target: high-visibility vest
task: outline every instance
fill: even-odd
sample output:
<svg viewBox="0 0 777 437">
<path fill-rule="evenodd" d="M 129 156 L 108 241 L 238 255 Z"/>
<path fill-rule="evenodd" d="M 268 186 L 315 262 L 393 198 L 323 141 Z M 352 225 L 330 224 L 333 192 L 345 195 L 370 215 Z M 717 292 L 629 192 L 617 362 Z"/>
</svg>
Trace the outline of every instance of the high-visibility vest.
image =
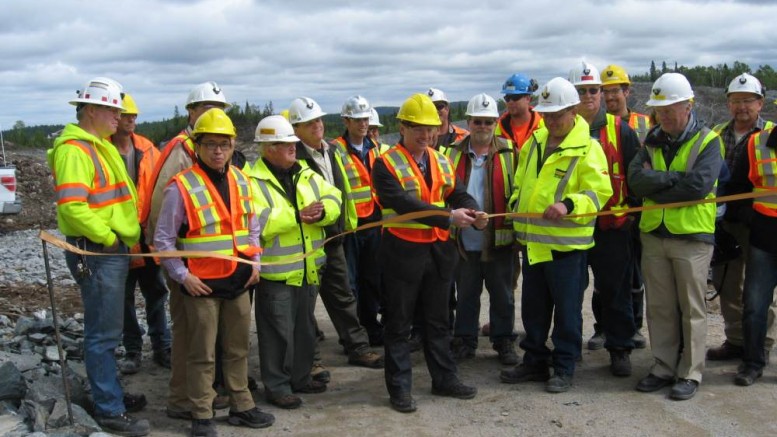
<svg viewBox="0 0 777 437">
<path fill-rule="evenodd" d="M 143 203 L 140 213 L 140 221 L 145 227 L 151 207 L 151 200 L 154 188 L 157 185 L 160 172 L 171 153 L 177 147 L 182 147 L 191 159 L 193 164 L 197 161 L 194 149 L 194 142 L 189 136 L 188 132 L 184 130 L 171 140 L 169 142 L 164 149 L 161 155 L 155 164 L 151 175 L 148 179 L 148 183 L 144 197 L 149 200 Z M 162 181 L 165 186 L 169 181 Z"/>
<path fill-rule="evenodd" d="M 600 129 L 599 137 L 599 141 L 607 158 L 608 168 L 613 194 L 601 210 L 611 210 L 616 211 L 628 208 L 626 201 L 627 194 L 626 175 L 626 168 L 623 159 L 623 154 L 620 131 L 622 122 L 621 118 L 608 113 L 606 116 L 606 125 Z M 627 218 L 624 212 L 615 214 L 599 217 L 599 227 L 602 229 L 616 229 L 622 227 L 626 222 Z"/>
<path fill-rule="evenodd" d="M 612 194 L 612 189 L 608 174 L 607 161 L 602 148 L 597 141 L 590 136 L 589 126 L 579 114 L 575 120 L 575 125 L 558 147 L 542 162 L 549 134 L 547 128 L 539 128 L 521 150 L 510 202 L 514 213 L 544 213 L 548 207 L 569 198 L 574 204 L 573 214 L 585 214 L 597 212 Z M 595 245 L 593 239 L 595 219 L 591 216 L 554 220 L 514 217 L 513 224 L 517 238 L 526 248 L 530 265 L 553 260 L 553 251 L 564 252 L 587 249 Z"/>
<path fill-rule="evenodd" d="M 66 143 L 76 146 L 89 156 L 94 166 L 95 172 L 92 187 L 80 184 L 64 184 L 56 186 L 57 198 L 57 204 L 60 205 L 71 202 L 86 202 L 93 210 L 132 200 L 132 195 L 129 180 L 121 180 L 111 181 L 104 165 L 93 146 L 86 141 L 70 140 Z"/>
<path fill-rule="evenodd" d="M 493 135 L 512 141 L 515 148 L 516 153 L 520 152 L 521 148 L 534 131 L 540 127 L 544 126 L 544 122 L 540 113 L 536 112 L 530 109 L 531 118 L 528 123 L 514 128 L 511 123 L 511 117 L 509 112 L 505 112 L 499 119 Z"/>
<path fill-rule="evenodd" d="M 254 212 L 252 205 L 252 194 L 248 177 L 236 167 L 230 166 L 226 176 L 229 187 L 230 201 L 230 209 L 227 208 L 217 189 L 198 163 L 194 166 L 177 174 L 169 183 L 176 183 L 182 196 L 184 202 L 189 228 L 185 236 L 177 238 L 177 249 L 189 251 L 205 251 L 234 256 L 244 255 L 251 257 L 262 251 L 258 247 L 249 244 L 249 221 Z M 189 258 L 188 267 L 191 273 L 201 279 L 216 279 L 228 277 L 235 271 L 238 262 L 217 258 Z"/>
<path fill-rule="evenodd" d="M 647 134 L 651 127 L 650 117 L 647 115 L 639 113 L 633 111 L 629 111 L 628 124 L 636 133 L 639 139 L 640 144 L 644 144 L 645 139 Z"/>
<path fill-rule="evenodd" d="M 277 179 L 260 157 L 247 172 L 255 185 L 254 196 L 254 205 L 258 213 L 262 231 L 261 239 L 263 250 L 262 260 L 268 263 L 281 262 L 275 265 L 264 265 L 260 273 L 263 279 L 284 282 L 289 285 L 300 286 L 305 282 L 311 284 L 319 284 L 319 272 L 326 262 L 323 244 L 326 237 L 324 227 L 336 222 L 341 212 L 341 191 L 329 183 L 300 160 L 301 170 L 293 176 L 295 192 L 287 194 L 296 202 L 291 201 Z M 316 201 L 320 201 L 324 206 L 324 217 L 319 221 L 310 225 L 299 220 L 299 210 Z M 298 259 L 303 253 L 314 252 L 305 259 Z"/>
<path fill-rule="evenodd" d="M 512 141 L 505 140 L 509 148 L 499 150 L 493 154 L 493 168 L 491 173 L 492 199 L 493 211 L 486 211 L 495 214 L 502 214 L 507 212 L 507 203 L 512 193 L 512 180 L 515 169 L 514 151 Z M 502 215 L 493 218 L 494 236 L 494 247 L 511 246 L 515 240 L 511 220 L 506 220 Z M 459 180 L 464 181 L 467 167 L 470 161 L 469 157 L 456 146 L 439 150 L 448 157 L 451 162 Z"/>
<path fill-rule="evenodd" d="M 712 235 L 715 231 L 716 203 L 703 203 L 684 207 L 643 211 L 640 223 L 640 231 L 647 233 L 653 231 L 663 223 L 667 230 L 673 234 L 677 235 L 707 233 Z M 708 128 L 704 127 L 680 147 L 668 168 L 665 161 L 662 149 L 658 147 L 647 147 L 653 170 L 662 171 L 691 172 L 698 156 L 715 138 L 719 138 L 718 134 Z M 707 200 L 716 196 L 717 179 L 712 189 L 705 197 Z M 644 200 L 644 206 L 656 205 L 656 202 L 647 197 Z M 719 141 L 721 158 L 724 154 L 722 142 Z"/>
<path fill-rule="evenodd" d="M 730 120 L 723 123 L 718 124 L 713 127 L 712 130 L 720 135 L 729 125 L 732 121 Z M 763 129 L 761 131 L 771 130 L 775 125 L 775 123 L 767 120 L 764 123 Z"/>
<path fill-rule="evenodd" d="M 346 194 L 348 199 L 353 202 L 355 207 L 358 218 L 364 218 L 369 217 L 373 214 L 375 206 L 375 196 L 373 191 L 370 172 L 364 164 L 360 157 L 348 150 L 347 143 L 343 137 L 339 137 L 333 141 L 337 152 L 340 156 L 349 189 Z M 375 160 L 380 154 L 380 150 L 378 146 L 368 149 L 368 161 L 371 169 Z"/>
<path fill-rule="evenodd" d="M 751 135 L 748 144 L 749 172 L 749 178 L 753 185 L 753 192 L 758 193 L 770 190 L 773 194 L 766 196 L 753 199 L 753 209 L 761 214 L 772 217 L 777 217 L 777 150 L 767 146 L 767 140 L 773 129 L 771 128 Z"/>
<path fill-rule="evenodd" d="M 446 156 L 428 146 L 429 169 L 431 173 L 432 187 L 428 186 L 417 164 L 405 147 L 401 146 L 394 146 L 381 156 L 390 173 L 397 179 L 406 192 L 415 196 L 424 202 L 441 208 L 445 206 L 445 200 L 455 188 L 455 175 L 450 162 Z M 449 230 L 430 226 L 413 221 L 395 223 L 387 223 L 383 225 L 384 229 L 401 239 L 412 242 L 421 243 L 430 243 L 438 240 L 447 241 L 449 237 Z M 384 220 L 395 218 L 399 214 L 392 208 L 381 205 Z"/>
</svg>

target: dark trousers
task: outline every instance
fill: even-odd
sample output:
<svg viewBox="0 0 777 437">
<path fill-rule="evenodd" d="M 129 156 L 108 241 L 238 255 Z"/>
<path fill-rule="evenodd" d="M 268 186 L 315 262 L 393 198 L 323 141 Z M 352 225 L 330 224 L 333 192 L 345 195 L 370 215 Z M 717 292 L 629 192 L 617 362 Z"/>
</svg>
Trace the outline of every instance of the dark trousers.
<svg viewBox="0 0 777 437">
<path fill-rule="evenodd" d="M 412 389 L 412 365 L 408 340 L 416 309 L 419 313 L 421 334 L 424 338 L 423 349 L 428 369 L 434 386 L 446 385 L 457 381 L 457 367 L 450 350 L 450 337 L 448 307 L 452 277 L 441 277 L 431 252 L 422 250 L 428 244 L 420 243 L 409 243 L 392 236 L 388 236 L 383 239 L 381 251 L 384 260 L 383 287 L 386 305 L 385 322 L 385 382 L 390 396 L 398 396 L 403 393 L 410 393 Z M 406 257 L 412 257 L 412 269 L 408 264 Z M 408 253 L 407 248 L 414 248 Z"/>
<path fill-rule="evenodd" d="M 588 258 L 594 277 L 594 285 L 595 291 L 592 303 L 598 300 L 598 304 L 601 318 L 597 321 L 605 335 L 605 347 L 609 350 L 630 350 L 634 349 L 633 337 L 636 332 L 633 313 L 632 296 L 633 271 L 635 260 L 632 235 L 630 229 L 621 229 L 601 230 L 597 228 L 594 233 L 595 246 L 589 250 Z"/>
<path fill-rule="evenodd" d="M 750 245 L 748 253 L 748 261 L 746 266 L 743 299 L 744 310 L 743 311 L 744 363 L 748 368 L 761 369 L 766 365 L 766 349 L 765 345 L 768 323 L 768 313 L 774 298 L 774 291 L 777 286 L 777 255 L 765 251 Z"/>
<path fill-rule="evenodd" d="M 130 269 L 128 273 L 125 285 L 124 321 L 122 342 L 127 353 L 141 353 L 143 341 L 142 337 L 144 333 L 137 320 L 135 304 L 135 289 L 138 284 L 145 301 L 148 330 L 154 352 L 171 348 L 171 334 L 168 326 L 165 305 L 168 294 L 168 289 L 166 285 L 159 266 L 150 261 L 142 267 Z"/>
<path fill-rule="evenodd" d="M 374 343 L 379 343 L 383 335 L 383 327 L 378 318 L 381 307 L 381 283 L 380 279 L 381 271 L 378 255 L 381 238 L 381 228 L 372 228 L 344 236 L 344 248 L 350 285 L 357 302 L 357 315 L 362 326 L 366 329 L 370 339 Z"/>
<path fill-rule="evenodd" d="M 575 359 L 581 354 L 582 342 L 582 305 L 584 293 L 588 280 L 586 251 L 574 251 L 563 253 L 554 252 L 554 260 L 530 265 L 527 261 L 522 265 L 523 285 L 521 313 L 526 336 L 520 343 L 520 347 L 525 350 L 524 364 L 531 366 L 539 366 L 548 365 L 551 357 L 556 374 L 573 375 L 575 368 Z M 554 347 L 552 353 L 546 344 L 551 325 L 553 321 L 552 339 Z M 528 259 L 525 248 L 523 258 Z"/>
</svg>

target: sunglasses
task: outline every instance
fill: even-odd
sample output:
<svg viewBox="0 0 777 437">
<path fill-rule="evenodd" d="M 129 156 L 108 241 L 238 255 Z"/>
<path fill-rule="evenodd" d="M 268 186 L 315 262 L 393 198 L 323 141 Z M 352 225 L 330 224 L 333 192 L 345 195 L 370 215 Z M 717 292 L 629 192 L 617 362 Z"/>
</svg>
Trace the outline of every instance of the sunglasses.
<svg viewBox="0 0 777 437">
<path fill-rule="evenodd" d="M 489 120 L 481 119 L 475 119 L 471 122 L 476 126 L 490 126 L 494 125 L 495 121 L 496 120 L 492 120 L 488 119 Z"/>
<path fill-rule="evenodd" d="M 600 92 L 600 88 L 598 87 L 592 87 L 588 88 L 577 88 L 577 93 L 578 91 L 579 96 L 583 96 L 587 93 L 590 95 L 596 95 Z"/>
<path fill-rule="evenodd" d="M 214 152 L 218 149 L 222 150 L 223 151 L 228 151 L 232 149 L 232 145 L 231 142 L 216 143 L 214 142 L 209 142 L 205 143 L 200 144 L 210 152 Z"/>
<path fill-rule="evenodd" d="M 507 94 L 509 95 L 505 95 L 504 100 L 507 102 L 517 101 L 522 99 L 528 95 L 514 94 Z"/>
<path fill-rule="evenodd" d="M 449 106 L 445 103 L 435 103 L 435 108 L 439 111 L 448 107 Z"/>
</svg>

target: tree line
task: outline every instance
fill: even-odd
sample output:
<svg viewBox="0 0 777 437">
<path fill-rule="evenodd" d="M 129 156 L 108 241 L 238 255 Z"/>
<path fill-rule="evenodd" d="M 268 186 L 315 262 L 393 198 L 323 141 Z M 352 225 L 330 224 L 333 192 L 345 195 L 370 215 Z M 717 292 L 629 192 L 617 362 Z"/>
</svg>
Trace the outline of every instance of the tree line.
<svg viewBox="0 0 777 437">
<path fill-rule="evenodd" d="M 760 65 L 754 72 L 748 64 L 736 61 L 730 66 L 726 63 L 710 66 L 697 66 L 689 67 L 675 63 L 672 69 L 663 60 L 660 68 L 656 66 L 655 61 L 651 61 L 649 70 L 643 74 L 633 74 L 629 76 L 633 82 L 653 82 L 662 74 L 668 72 L 679 72 L 686 76 L 693 86 L 705 86 L 721 88 L 726 88 L 735 77 L 743 73 L 748 73 L 758 78 L 766 89 L 777 89 L 777 72 L 769 65 Z"/>
</svg>

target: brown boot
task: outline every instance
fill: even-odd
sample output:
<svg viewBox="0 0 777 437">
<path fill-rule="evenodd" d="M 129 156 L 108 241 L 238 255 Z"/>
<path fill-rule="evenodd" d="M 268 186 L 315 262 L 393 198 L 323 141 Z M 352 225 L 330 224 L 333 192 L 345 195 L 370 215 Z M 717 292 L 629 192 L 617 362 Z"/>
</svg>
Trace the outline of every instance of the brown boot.
<svg viewBox="0 0 777 437">
<path fill-rule="evenodd" d="M 718 347 L 708 349 L 706 353 L 706 359 L 713 361 L 724 361 L 738 359 L 742 359 L 744 352 L 742 347 L 733 344 L 726 340 Z"/>
</svg>

